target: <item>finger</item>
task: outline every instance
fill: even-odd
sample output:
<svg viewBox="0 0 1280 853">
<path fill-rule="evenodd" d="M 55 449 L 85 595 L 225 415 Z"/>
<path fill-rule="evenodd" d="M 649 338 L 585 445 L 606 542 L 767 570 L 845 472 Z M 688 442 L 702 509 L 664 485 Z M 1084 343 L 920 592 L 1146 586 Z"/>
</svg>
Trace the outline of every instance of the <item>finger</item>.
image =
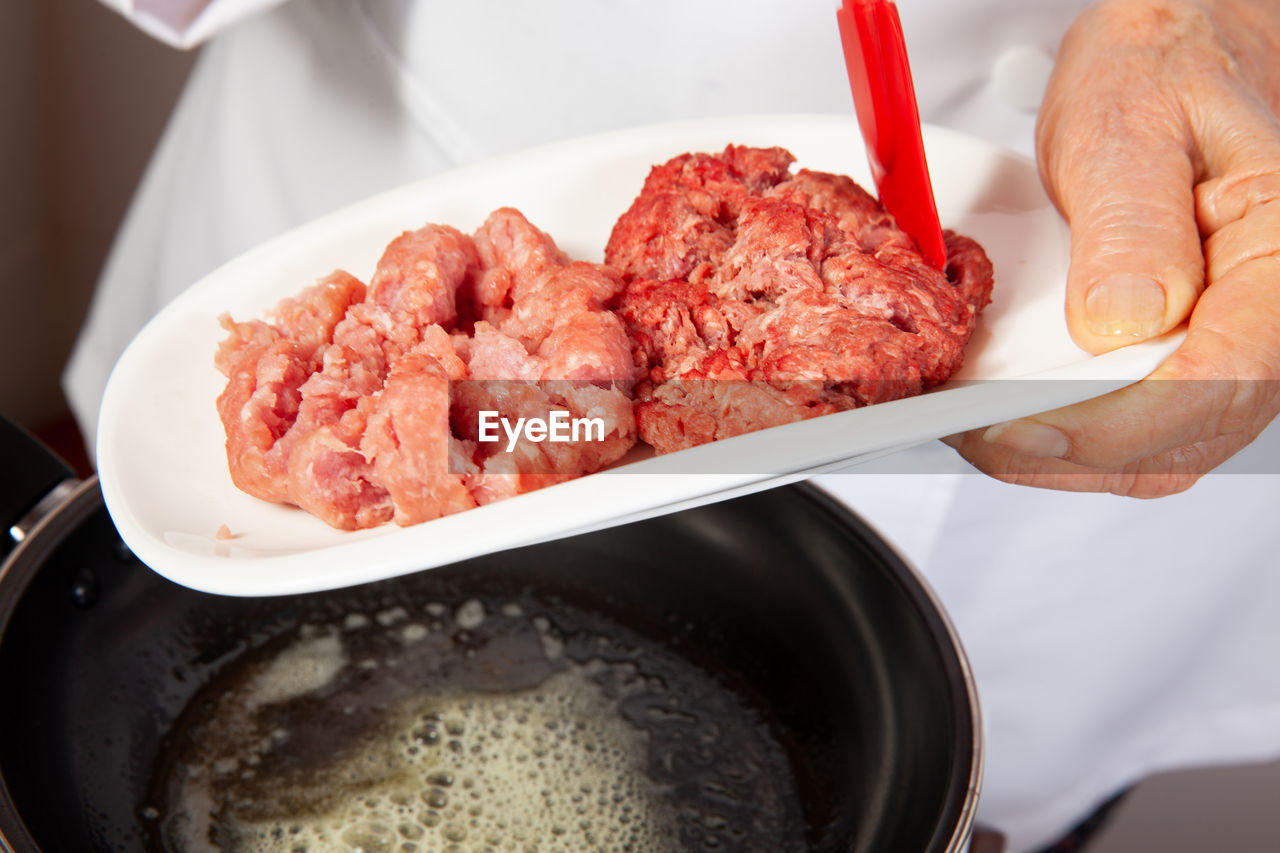
<svg viewBox="0 0 1280 853">
<path fill-rule="evenodd" d="M 1102 352 L 1164 333 L 1183 322 L 1203 287 L 1204 275 L 1193 193 L 1194 168 L 1183 133 L 1169 124 L 1168 106 L 1146 102 L 1123 113 L 1110 113 L 1119 101 L 1108 107 L 1101 102 L 1081 108 L 1084 112 L 1057 126 L 1060 138 L 1045 145 L 1072 145 L 1075 153 L 1047 154 L 1048 174 L 1060 207 L 1070 225 L 1072 240 L 1066 299 L 1066 322 L 1074 340 L 1087 351 Z M 1080 150 L 1082 137 L 1094 138 Z"/>
<path fill-rule="evenodd" d="M 1225 77 L 1206 87 L 1210 90 L 1204 97 L 1214 107 L 1196 106 L 1192 117 L 1203 158 L 1206 178 L 1195 189 L 1196 218 L 1201 235 L 1207 239 L 1233 224 L 1252 216 L 1263 208 L 1280 200 L 1280 119 L 1229 78 Z M 1217 275 L 1230 269 L 1219 262 Z M 1216 276 L 1211 272 L 1208 279 L 1211 283 Z"/>
<path fill-rule="evenodd" d="M 1092 352 L 1103 352 L 1168 331 L 1186 319 L 1204 283 L 1192 188 L 1196 179 L 1197 151 L 1192 127 L 1178 83 L 1165 77 L 1171 65 L 1167 52 L 1176 50 L 1182 29 L 1135 6 L 1098 4 L 1082 15 L 1067 34 L 1043 102 L 1037 127 L 1038 158 L 1045 186 L 1070 225 L 1072 240 L 1066 300 L 1067 327 L 1078 344 Z"/>
<path fill-rule="evenodd" d="M 1262 257 L 1280 252 L 1280 124 L 1274 116 L 1260 112 L 1252 103 L 1238 103 L 1218 117 L 1218 124 L 1233 128 L 1230 132 L 1211 133 L 1204 148 L 1211 176 L 1195 188 L 1196 212 L 1198 227 L 1203 238 L 1208 282 L 1213 283 L 1231 274 L 1236 268 Z"/>
<path fill-rule="evenodd" d="M 1068 407 L 989 427 L 983 434 L 983 441 L 1032 457 L 1060 460 L 1098 470 L 1120 469 L 1132 463 L 1208 440 L 1218 433 L 1218 414 L 1231 408 L 1237 383 L 1233 380 L 1153 378 Z"/>
<path fill-rule="evenodd" d="M 1209 327 L 1189 334 L 1185 343 L 1152 377 L 1118 391 L 1057 410 L 992 426 L 982 433 L 983 441 L 1029 458 L 1060 461 L 1101 471 L 1121 469 L 1146 460 L 1162 459 L 1194 477 L 1202 476 L 1255 438 L 1280 410 L 1280 379 L 1268 365 L 1280 346 L 1273 334 L 1269 342 L 1240 345 Z M 1280 274 L 1280 262 L 1273 272 Z"/>
<path fill-rule="evenodd" d="M 1207 238 L 1228 225 L 1242 219 L 1258 208 L 1280 200 L 1280 150 L 1277 150 L 1272 162 L 1254 167 L 1250 165 L 1231 170 L 1225 175 L 1204 181 L 1195 190 L 1197 220 L 1202 235 Z"/>
<path fill-rule="evenodd" d="M 1253 261 L 1280 253 L 1280 198 L 1252 207 L 1247 215 L 1220 227 L 1205 240 L 1204 248 L 1208 281 L 1216 282 L 1226 278 L 1241 267 Z"/>
<path fill-rule="evenodd" d="M 1065 460 L 1036 458 L 984 441 L 982 431 L 976 430 L 962 435 L 949 437 L 946 441 L 979 470 L 997 479 L 1014 484 L 1065 491 L 1104 492 L 1133 497 L 1148 498 L 1162 497 L 1184 491 L 1195 483 L 1204 472 L 1210 469 L 1239 450 L 1239 444 L 1230 437 L 1218 436 L 1208 441 L 1110 469 L 1098 469 L 1069 462 Z"/>
<path fill-rule="evenodd" d="M 1197 328 L 1214 331 L 1231 343 L 1233 352 L 1229 368 L 1238 372 L 1220 375 L 1280 378 L 1280 153 L 1280 128 L 1273 117 L 1255 117 L 1253 122 L 1238 117 L 1239 132 L 1232 134 L 1233 152 L 1220 163 L 1211 164 L 1219 173 L 1196 188 L 1197 216 L 1203 233 L 1208 287 L 1193 316 Z"/>
<path fill-rule="evenodd" d="M 1197 478 L 1252 441 L 1280 410 L 1280 255 L 1269 254 L 1237 264 L 1204 293 L 1192 316 L 1186 341 L 1148 379 L 1107 395 L 1047 413 L 991 427 L 981 434 L 982 442 L 1000 449 L 988 452 L 969 441 L 962 452 L 976 464 L 1014 469 L 1025 479 L 1037 471 L 1045 475 L 1064 472 L 1061 463 L 1102 471 L 1160 471 Z M 1265 232 L 1269 223 L 1255 212 L 1237 225 Z"/>
</svg>

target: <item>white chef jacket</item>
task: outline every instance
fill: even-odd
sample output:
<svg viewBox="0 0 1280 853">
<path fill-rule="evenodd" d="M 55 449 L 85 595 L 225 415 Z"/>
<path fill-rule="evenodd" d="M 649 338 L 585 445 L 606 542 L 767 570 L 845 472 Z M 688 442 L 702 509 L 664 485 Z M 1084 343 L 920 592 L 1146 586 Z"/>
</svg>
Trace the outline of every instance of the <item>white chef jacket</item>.
<svg viewBox="0 0 1280 853">
<path fill-rule="evenodd" d="M 90 437 L 108 371 L 137 329 L 167 301 L 223 261 L 293 226 L 383 189 L 483 157 L 555 139 L 653 122 L 708 115 L 852 110 L 830 0 L 564 0 L 554 3 L 411 0 L 104 0 L 175 45 L 208 41 L 122 227 L 64 380 L 68 397 Z M 1248 761 L 1280 755 L 1280 530 L 1274 519 L 1280 503 L 1280 439 L 1273 428 L 1265 438 L 1185 494 L 1151 502 L 1007 486 L 974 472 L 947 447 L 935 444 L 819 480 L 879 528 L 928 577 L 958 629 L 977 678 L 986 731 L 986 772 L 978 819 L 1007 833 L 1013 852 L 1050 842 L 1110 795 L 1153 771 L 1200 763 Z M 1011 0 L 900 1 L 923 118 L 1030 154 L 1035 110 L 1057 41 L 1084 2 Z"/>
</svg>

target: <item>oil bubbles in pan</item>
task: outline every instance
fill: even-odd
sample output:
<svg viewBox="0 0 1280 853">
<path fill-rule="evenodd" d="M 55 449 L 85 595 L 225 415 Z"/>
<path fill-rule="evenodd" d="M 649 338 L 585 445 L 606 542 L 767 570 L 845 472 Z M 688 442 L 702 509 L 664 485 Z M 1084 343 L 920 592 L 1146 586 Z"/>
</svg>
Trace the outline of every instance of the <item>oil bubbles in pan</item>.
<svg viewBox="0 0 1280 853">
<path fill-rule="evenodd" d="M 402 605 L 299 627 L 235 661 L 194 697 L 168 736 L 145 812 L 155 850 L 285 851 L 295 853 L 341 850 L 407 853 L 482 851 L 577 853 L 581 851 L 804 851 L 804 821 L 786 754 L 756 710 L 716 678 L 656 643 L 594 614 L 530 599 L 490 601 L 473 598 L 451 603 L 434 602 L 412 613 Z"/>
</svg>

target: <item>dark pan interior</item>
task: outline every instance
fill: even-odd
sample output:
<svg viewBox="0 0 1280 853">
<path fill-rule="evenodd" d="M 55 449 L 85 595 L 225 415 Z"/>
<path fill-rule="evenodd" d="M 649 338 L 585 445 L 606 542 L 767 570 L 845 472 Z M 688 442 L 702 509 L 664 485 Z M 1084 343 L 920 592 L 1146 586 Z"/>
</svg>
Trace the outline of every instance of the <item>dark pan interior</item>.
<svg viewBox="0 0 1280 853">
<path fill-rule="evenodd" d="M 144 844 L 139 813 L 163 735 L 192 694 L 227 660 L 304 621 L 363 607 L 522 592 L 595 609 L 713 672 L 760 710 L 787 751 L 803 797 L 810 848 L 816 851 L 925 851 L 946 849 L 965 809 L 974 763 L 974 725 L 962 665 L 935 608 L 896 556 L 856 518 L 813 488 L 787 487 L 622 527 L 487 557 L 390 581 L 316 595 L 252 600 L 211 596 L 173 585 L 140 565 L 120 542 L 95 488 L 83 490 L 57 521 L 63 530 L 20 552 L 0 586 L 0 774 L 0 832 L 18 850 L 138 849 Z"/>
</svg>

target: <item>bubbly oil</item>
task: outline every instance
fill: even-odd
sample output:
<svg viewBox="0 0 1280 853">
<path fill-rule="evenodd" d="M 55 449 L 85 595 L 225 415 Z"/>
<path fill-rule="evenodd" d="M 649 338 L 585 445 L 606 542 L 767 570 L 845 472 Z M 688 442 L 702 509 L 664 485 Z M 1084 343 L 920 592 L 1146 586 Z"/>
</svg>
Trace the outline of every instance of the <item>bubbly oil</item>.
<svg viewBox="0 0 1280 853">
<path fill-rule="evenodd" d="M 169 748 L 153 783 L 153 802 L 144 809 L 158 850 L 404 853 L 495 851 L 530 853 L 803 850 L 803 824 L 785 755 L 756 714 L 707 674 L 662 649 L 594 616 L 572 613 L 567 631 L 537 604 L 470 599 L 452 606 L 435 601 L 416 614 L 403 605 L 304 626 L 241 660 L 198 694 L 169 737 Z"/>
</svg>

